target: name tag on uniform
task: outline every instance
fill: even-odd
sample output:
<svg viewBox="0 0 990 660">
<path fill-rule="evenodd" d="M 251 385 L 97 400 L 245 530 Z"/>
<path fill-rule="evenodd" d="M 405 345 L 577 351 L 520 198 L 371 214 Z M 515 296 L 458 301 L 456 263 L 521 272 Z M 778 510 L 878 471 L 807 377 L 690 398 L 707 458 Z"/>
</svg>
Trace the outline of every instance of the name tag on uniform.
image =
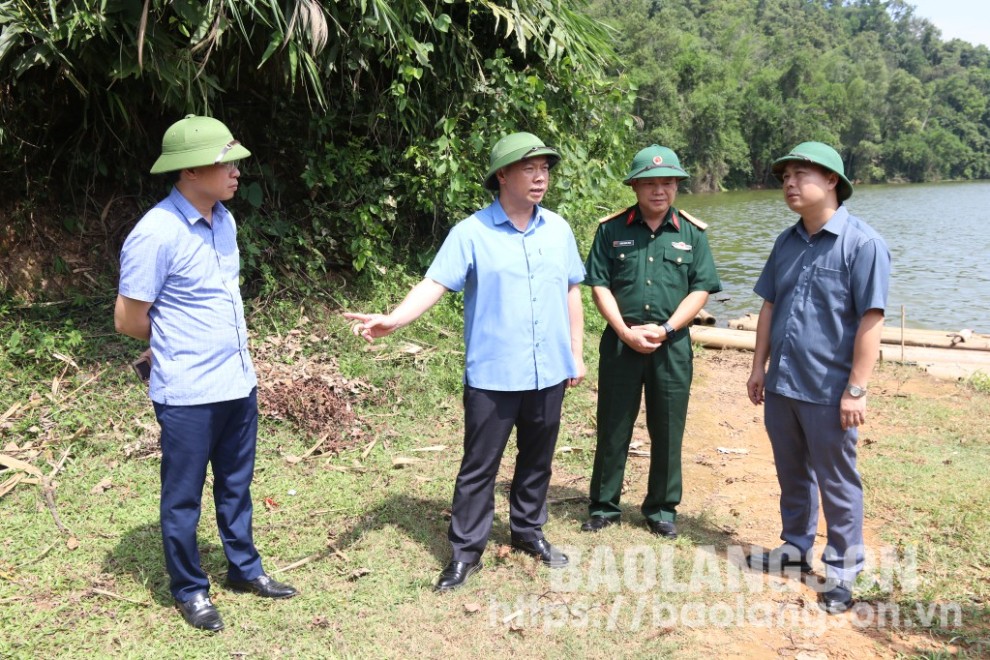
<svg viewBox="0 0 990 660">
<path fill-rule="evenodd" d="M 613 247 L 631 247 L 635 245 L 635 240 L 614 240 L 613 243 Z"/>
<path fill-rule="evenodd" d="M 692 246 L 683 242 L 672 242 L 672 247 L 679 250 L 692 251 Z"/>
</svg>

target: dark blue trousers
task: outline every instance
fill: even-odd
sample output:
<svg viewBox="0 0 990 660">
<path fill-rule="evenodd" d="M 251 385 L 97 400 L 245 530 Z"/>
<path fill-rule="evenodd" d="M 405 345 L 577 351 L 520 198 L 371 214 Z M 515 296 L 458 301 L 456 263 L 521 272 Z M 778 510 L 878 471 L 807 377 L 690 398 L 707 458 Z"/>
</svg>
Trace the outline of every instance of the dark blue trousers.
<svg viewBox="0 0 990 660">
<path fill-rule="evenodd" d="M 256 388 L 247 398 L 201 405 L 177 406 L 155 403 L 154 407 L 161 430 L 162 459 L 160 516 L 166 566 L 170 576 L 170 590 L 176 601 L 185 602 L 198 592 L 209 590 L 208 578 L 201 566 L 196 534 L 201 512 L 202 496 L 208 464 L 213 468 L 213 494 L 220 537 L 228 563 L 228 577 L 232 580 L 252 580 L 263 574 L 260 557 L 254 545 L 252 531 L 252 505 L 250 491 L 255 459 L 258 414 Z"/>
<path fill-rule="evenodd" d="M 514 426 L 517 432 L 517 454 L 509 498 L 511 534 L 515 539 L 529 541 L 543 538 L 542 526 L 547 520 L 546 497 L 552 472 L 552 460 L 560 425 L 561 411 L 566 382 L 540 390 L 508 392 L 477 389 L 466 385 L 463 396 L 465 412 L 464 454 L 455 486 L 448 538 L 452 547 L 454 561 L 475 562 L 484 551 L 493 523 L 495 482 L 504 450 Z"/>
<path fill-rule="evenodd" d="M 822 556 L 827 577 L 853 581 L 864 566 L 865 550 L 863 544 L 863 488 L 856 464 L 857 429 L 842 430 L 838 406 L 819 405 L 767 392 L 765 396 L 765 423 L 773 451 L 779 485 L 781 489 L 780 504 L 782 527 L 781 539 L 799 550 L 806 558 L 813 547 L 817 532 L 819 493 L 827 527 L 827 545 Z"/>
</svg>

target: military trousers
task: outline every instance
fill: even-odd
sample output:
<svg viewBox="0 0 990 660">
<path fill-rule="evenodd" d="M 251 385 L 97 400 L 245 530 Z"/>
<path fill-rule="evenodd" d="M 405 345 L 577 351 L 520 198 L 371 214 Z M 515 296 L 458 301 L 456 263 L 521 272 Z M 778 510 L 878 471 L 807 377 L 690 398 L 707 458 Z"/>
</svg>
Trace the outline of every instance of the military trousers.
<svg viewBox="0 0 990 660">
<path fill-rule="evenodd" d="M 682 493 L 682 474 L 681 451 L 693 370 L 693 359 L 689 335 L 685 333 L 649 354 L 641 354 L 626 345 L 610 326 L 605 329 L 600 342 L 597 417 L 597 444 L 590 489 L 590 515 L 617 517 L 621 512 L 619 505 L 627 457 L 634 426 L 644 395 L 647 427 L 651 444 L 647 493 L 642 505 L 642 513 L 649 520 L 674 522 Z"/>
</svg>

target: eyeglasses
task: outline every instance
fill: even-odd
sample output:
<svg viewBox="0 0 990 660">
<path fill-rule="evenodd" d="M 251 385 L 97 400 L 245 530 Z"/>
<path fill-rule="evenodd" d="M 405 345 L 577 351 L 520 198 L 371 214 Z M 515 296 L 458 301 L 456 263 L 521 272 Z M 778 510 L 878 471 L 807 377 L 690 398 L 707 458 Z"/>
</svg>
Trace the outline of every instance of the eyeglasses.
<svg viewBox="0 0 990 660">
<path fill-rule="evenodd" d="M 217 164 L 224 168 L 228 174 L 233 173 L 235 170 L 239 170 L 240 160 L 235 160 Z"/>
</svg>

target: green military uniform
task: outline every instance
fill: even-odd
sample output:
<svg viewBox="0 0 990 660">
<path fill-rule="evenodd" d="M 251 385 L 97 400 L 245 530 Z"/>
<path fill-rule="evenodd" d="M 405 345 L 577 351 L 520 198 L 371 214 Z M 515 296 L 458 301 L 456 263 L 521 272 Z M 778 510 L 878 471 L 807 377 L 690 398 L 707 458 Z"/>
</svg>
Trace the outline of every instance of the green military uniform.
<svg viewBox="0 0 990 660">
<path fill-rule="evenodd" d="M 590 491 L 590 515 L 617 518 L 626 457 L 644 389 L 646 400 L 647 425 L 651 441 L 651 457 L 647 493 L 641 511 L 648 520 L 674 522 L 682 491 L 681 448 L 693 371 L 691 339 L 687 327 L 681 330 L 650 354 L 642 354 L 627 346 L 609 325 L 601 336 L 597 419 L 598 423 L 597 446 Z M 637 204 L 601 221 L 586 263 L 586 285 L 609 287 L 627 326 L 666 322 L 686 296 L 693 291 L 717 292 L 722 289 L 702 224 L 671 207 L 655 233 L 644 221 Z"/>
</svg>

